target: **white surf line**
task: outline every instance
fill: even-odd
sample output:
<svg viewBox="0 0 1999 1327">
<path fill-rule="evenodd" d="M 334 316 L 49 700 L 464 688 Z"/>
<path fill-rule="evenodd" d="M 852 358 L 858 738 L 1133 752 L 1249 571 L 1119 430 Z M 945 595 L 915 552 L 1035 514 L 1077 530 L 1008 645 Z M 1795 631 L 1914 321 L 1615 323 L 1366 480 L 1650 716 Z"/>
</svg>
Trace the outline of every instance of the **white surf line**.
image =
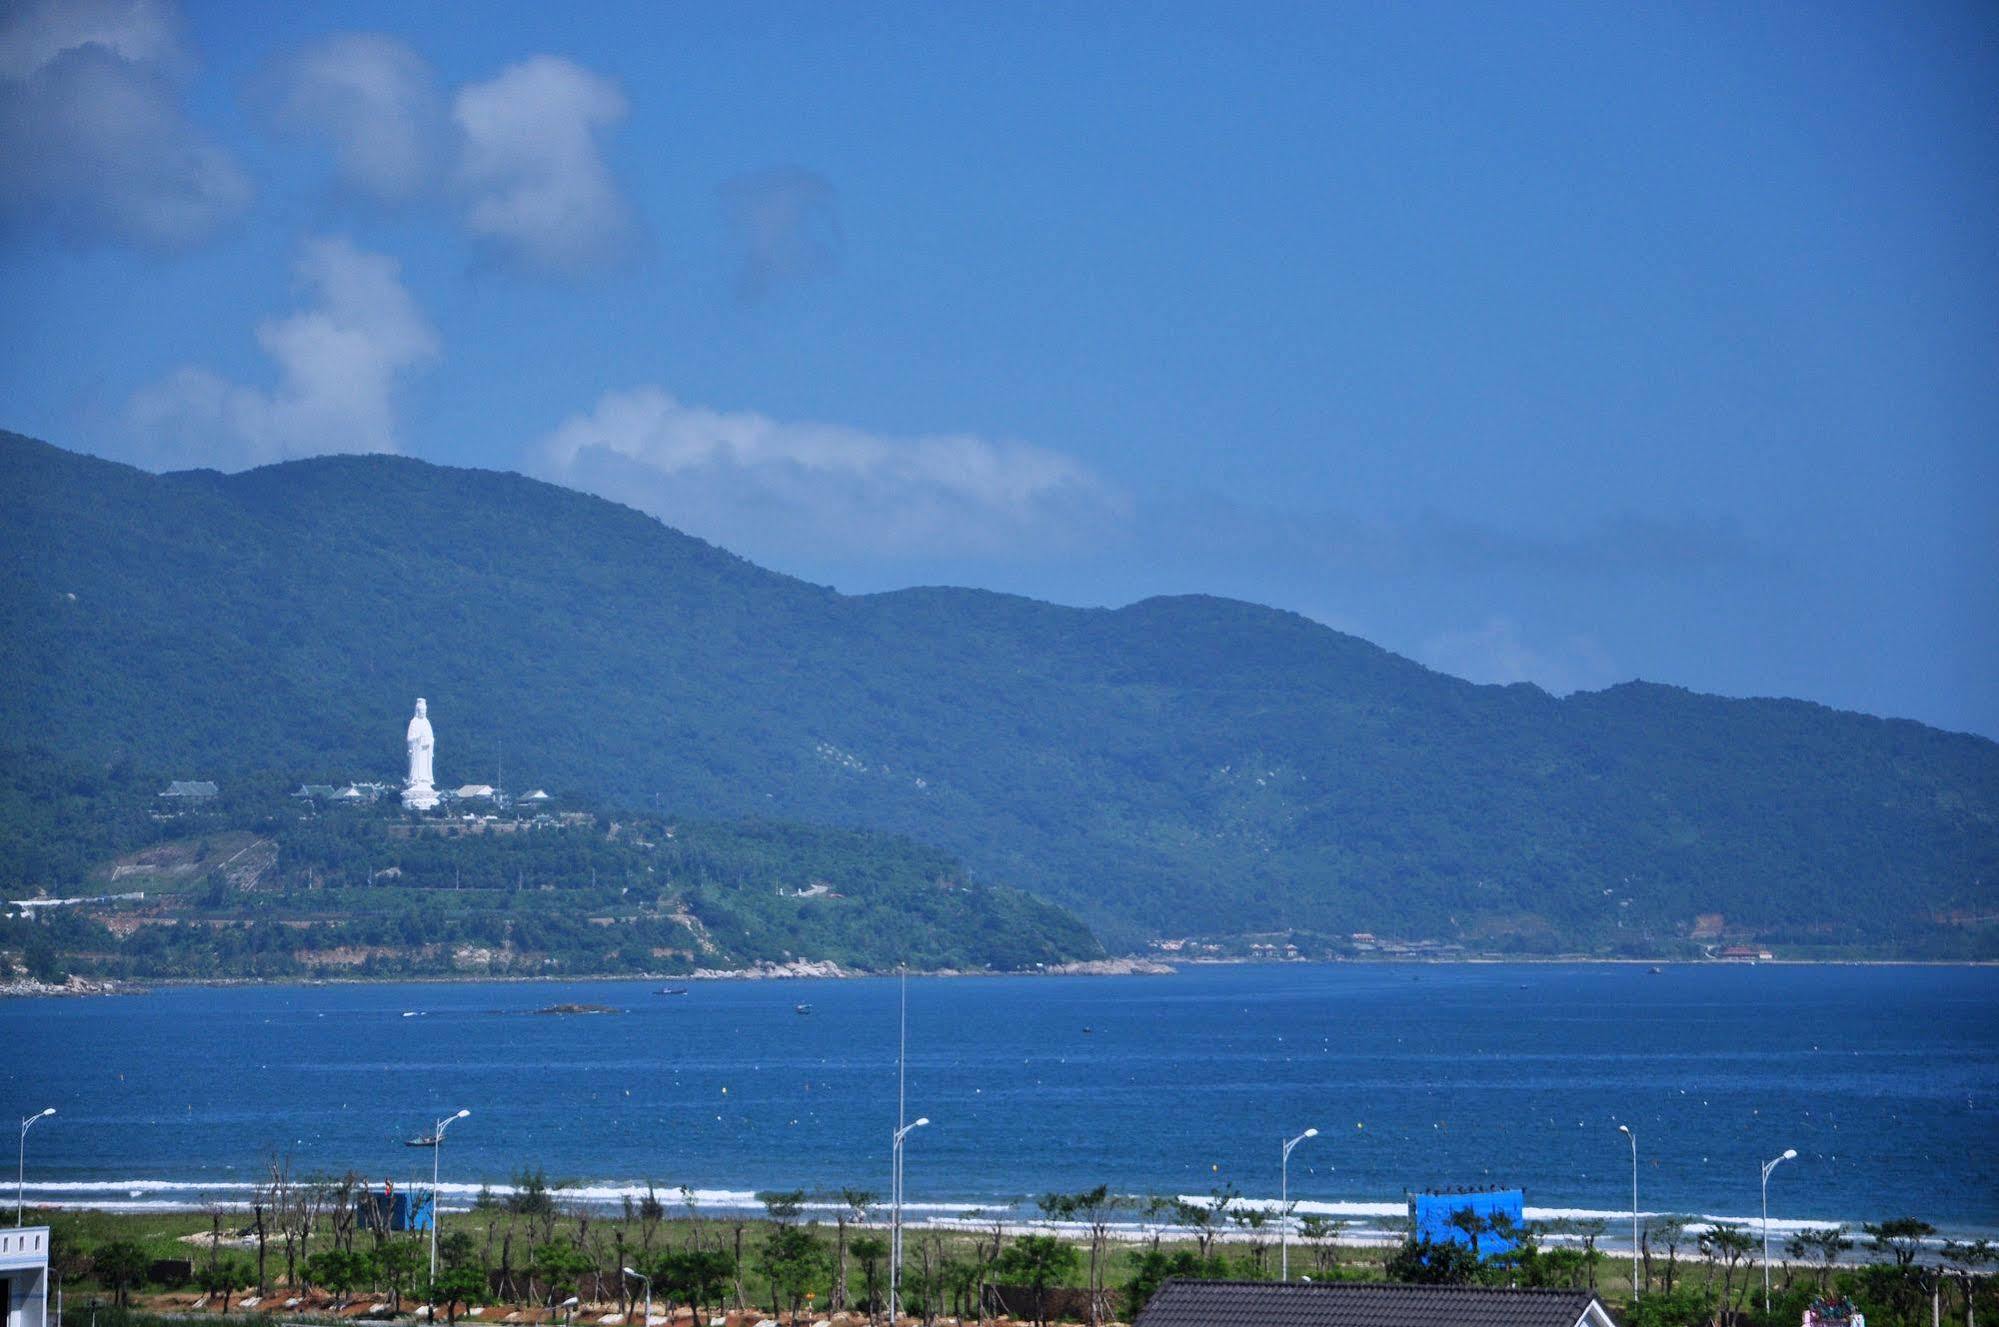
<svg viewBox="0 0 1999 1327">
<path fill-rule="evenodd" d="M 65 1209 L 144 1210 L 201 1210 L 233 1195 L 239 1203 L 270 1185 L 241 1179 L 172 1180 L 150 1178 L 125 1180 L 34 1180 L 24 1187 L 30 1203 Z M 1087 1223 L 1054 1223 L 1043 1218 L 1030 1199 L 983 1200 L 904 1202 L 905 1224 L 950 1229 L 988 1228 L 998 1219 L 1012 1229 L 1088 1233 Z M 1322 1216 L 1346 1223 L 1338 1238 L 1343 1242 L 1401 1242 L 1408 1208 L 1404 1202 L 1372 1200 L 1295 1200 L 1289 1228 L 1295 1234 L 1304 1215 Z M 696 1216 L 763 1212 L 755 1189 L 697 1188 L 661 1183 L 649 1189 L 673 1219 L 687 1215 L 689 1194 Z M 1526 1206 L 1522 1214 L 1530 1223 L 1606 1222 L 1598 1248 L 1629 1248 L 1630 1209 Z M 605 1209 L 644 1199 L 649 1186 L 627 1181 L 595 1180 L 548 1186 L 555 1200 Z M 1640 1210 L 1641 1222 L 1671 1216 L 1687 1218 L 1689 1240 L 1723 1223 L 1761 1231 L 1761 1215 L 1725 1215 L 1676 1209 Z M 1136 1241 L 1192 1239 L 1186 1227 L 1129 1213 L 1111 1223 L 1114 1238 Z M 485 1193 L 501 1201 L 519 1191 L 513 1184 L 446 1181 L 437 1187 L 448 1211 Z M 1859 1222 L 1773 1214 L 1768 1224 L 1773 1243 L 1796 1234 L 1844 1225 L 1858 1236 Z M 1948 1238 L 1994 1236 L 1999 1227 L 1976 1222 L 1943 1222 L 1933 1244 Z M 429 1188 L 423 1176 L 357 1175 L 362 1190 L 378 1192 L 385 1178 L 401 1187 Z M 1212 1237 L 1229 1244 L 1276 1237 L 1274 1223 L 1261 1232 L 1220 1228 Z M 1276 1198 L 1241 1197 L 1231 1204 L 1232 1210 L 1259 1210 L 1274 1217 L 1281 1205 Z M 810 1194 L 803 1205 L 808 1212 L 834 1213 L 843 1205 L 823 1194 Z M 1543 1243 L 1581 1243 L 1578 1232 L 1558 1229 L 1538 1232 Z M 1175 1195 L 1170 1199 L 1198 1208 L 1212 1203 L 1212 1194 Z M 293 1181 L 295 1185 L 330 1182 L 322 1175 Z M 1124 1195 L 1128 1201 L 1145 1201 L 1145 1195 Z"/>
</svg>

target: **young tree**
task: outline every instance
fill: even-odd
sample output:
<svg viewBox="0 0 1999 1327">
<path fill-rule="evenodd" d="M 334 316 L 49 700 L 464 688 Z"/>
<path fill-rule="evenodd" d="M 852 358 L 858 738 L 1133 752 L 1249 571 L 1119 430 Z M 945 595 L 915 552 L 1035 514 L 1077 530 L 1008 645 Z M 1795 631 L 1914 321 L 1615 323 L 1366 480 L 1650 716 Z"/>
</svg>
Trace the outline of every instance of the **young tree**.
<svg viewBox="0 0 1999 1327">
<path fill-rule="evenodd" d="M 835 1274 L 828 1306 L 829 1311 L 837 1312 L 845 1309 L 848 1299 L 848 1226 L 865 1222 L 868 1211 L 878 1200 L 878 1195 L 871 1191 L 850 1187 L 839 1190 L 836 1207 Z"/>
<path fill-rule="evenodd" d="M 1583 1240 L 1582 1258 L 1587 1289 L 1594 1293 L 1597 1288 L 1596 1272 L 1602 1256 L 1597 1247 L 1597 1241 L 1604 1234 L 1607 1222 L 1600 1218 L 1590 1218 L 1579 1223 L 1577 1228 Z"/>
<path fill-rule="evenodd" d="M 412 1240 L 394 1239 L 385 1241 L 374 1250 L 371 1260 L 371 1268 L 376 1280 L 389 1294 L 392 1313 L 400 1313 L 403 1295 L 415 1285 L 424 1260 L 424 1249 Z"/>
<path fill-rule="evenodd" d="M 473 1236 L 462 1230 L 455 1230 L 441 1239 L 438 1250 L 440 1269 L 436 1281 L 427 1287 L 431 1305 L 444 1304 L 450 1322 L 455 1323 L 458 1306 L 479 1303 L 487 1297 L 489 1282 L 487 1270 L 478 1252 Z"/>
<path fill-rule="evenodd" d="M 1665 1294 L 1672 1295 L 1677 1272 L 1677 1252 L 1684 1240 L 1690 1222 L 1687 1217 L 1675 1215 L 1667 1215 L 1653 1218 L 1646 1223 L 1645 1236 L 1648 1245 L 1656 1243 L 1664 1247 L 1667 1255 L 1662 1280 Z"/>
<path fill-rule="evenodd" d="M 1229 1211 L 1239 1196 L 1232 1184 L 1214 1191 L 1207 1202 L 1188 1202 L 1176 1199 L 1174 1203 L 1175 1222 L 1192 1231 L 1197 1242 L 1200 1258 L 1204 1263 L 1210 1258 L 1214 1240 L 1227 1220 Z"/>
<path fill-rule="evenodd" d="M 1942 1257 L 1950 1273 L 1957 1280 L 1967 1323 L 1971 1322 L 1975 1314 L 1974 1303 L 1981 1270 L 1999 1262 L 1999 1249 L 1988 1239 L 1966 1242 L 1946 1239 L 1942 1247 Z"/>
<path fill-rule="evenodd" d="M 1847 1237 L 1845 1225 L 1803 1229 L 1786 1241 L 1786 1253 L 1791 1258 L 1812 1264 L 1816 1291 L 1821 1296 L 1826 1294 L 1832 1271 L 1843 1253 L 1853 1248 L 1853 1241 Z"/>
<path fill-rule="evenodd" d="M 1267 1257 L 1269 1250 L 1269 1242 L 1264 1232 L 1269 1220 L 1269 1214 L 1261 1208 L 1240 1208 L 1230 1216 L 1237 1229 L 1249 1231 L 1248 1248 L 1255 1279 L 1264 1279 L 1267 1275 Z"/>
<path fill-rule="evenodd" d="M 336 1245 L 345 1251 L 352 1252 L 354 1230 L 359 1209 L 357 1199 L 363 1192 L 359 1177 L 351 1170 L 332 1183 L 327 1198 L 327 1204 L 333 1226 Z"/>
<path fill-rule="evenodd" d="M 777 1224 L 786 1225 L 796 1223 L 802 1213 L 806 1197 L 805 1191 L 801 1189 L 784 1191 L 761 1191 L 756 1194 L 756 1198 L 765 1208 L 768 1218 Z"/>
<path fill-rule="evenodd" d="M 732 1279 L 735 1305 L 739 1310 L 747 1306 L 743 1280 L 745 1267 L 743 1248 L 747 1222 L 739 1216 L 731 1224 L 733 1243 L 733 1251 L 731 1255 Z"/>
<path fill-rule="evenodd" d="M 457 1312 L 460 1305 L 468 1306 L 481 1302 L 488 1294 L 488 1280 L 484 1269 L 470 1263 L 440 1268 L 438 1279 L 429 1286 L 430 1301 L 434 1306 L 441 1303 L 447 1310 L 447 1322 L 455 1327 Z"/>
<path fill-rule="evenodd" d="M 546 1232 L 537 1243 L 545 1243 L 552 1236 L 554 1220 L 557 1214 L 557 1205 L 542 1167 L 524 1168 L 516 1174 L 511 1191 L 505 1199 L 506 1210 L 511 1214 L 528 1219 L 531 1239 L 538 1222 L 547 1222 Z"/>
<path fill-rule="evenodd" d="M 1092 1189 L 1073 1193 L 1048 1193 L 1037 1201 L 1042 1213 L 1051 1221 L 1079 1222 L 1087 1226 L 1089 1234 L 1087 1283 L 1090 1293 L 1090 1327 L 1100 1327 L 1108 1316 L 1108 1294 L 1104 1283 L 1111 1224 L 1115 1214 L 1126 1206 L 1124 1201 L 1109 1191 L 1108 1186 L 1100 1185 Z"/>
<path fill-rule="evenodd" d="M 1174 1221 L 1176 1210 L 1176 1199 L 1155 1193 L 1146 1195 L 1138 1204 L 1142 1221 L 1150 1228 L 1150 1247 L 1152 1252 L 1159 1253 L 1165 1227 Z"/>
<path fill-rule="evenodd" d="M 1756 1244 L 1754 1237 L 1741 1225 L 1718 1221 L 1699 1236 L 1699 1248 L 1711 1267 L 1718 1262 L 1723 1266 L 1723 1280 L 1720 1304 L 1723 1312 L 1730 1312 L 1734 1310 L 1735 1277 L 1754 1251 Z M 1744 1289 L 1748 1286 L 1745 1276 Z"/>
<path fill-rule="evenodd" d="M 144 1250 L 133 1241 L 115 1240 L 98 1247 L 93 1255 L 92 1264 L 97 1279 L 113 1293 L 115 1307 L 127 1307 L 129 1290 L 144 1281 L 149 1265 L 149 1260 Z"/>
<path fill-rule="evenodd" d="M 336 1246 L 310 1255 L 304 1260 L 303 1275 L 309 1284 L 320 1286 L 333 1294 L 335 1309 L 344 1306 L 348 1296 L 367 1274 L 365 1257 Z"/>
<path fill-rule="evenodd" d="M 245 1284 L 249 1277 L 249 1269 L 243 1262 L 232 1256 L 223 1256 L 211 1260 L 197 1272 L 197 1285 L 207 1296 L 220 1296 L 219 1312 L 226 1315 L 235 1290 Z"/>
<path fill-rule="evenodd" d="M 546 1306 L 553 1308 L 566 1295 L 575 1292 L 583 1275 L 592 1270 L 591 1261 L 583 1251 L 566 1238 L 551 1238 L 534 1250 L 530 1272 L 531 1278 L 543 1288 Z"/>
<path fill-rule="evenodd" d="M 1345 1223 L 1317 1214 L 1305 1214 L 1299 1218 L 1300 1235 L 1312 1251 L 1315 1272 L 1322 1280 L 1334 1271 L 1337 1258 L 1337 1241 Z"/>
<path fill-rule="evenodd" d="M 1075 1271 L 1080 1258 L 1075 1248 L 1051 1235 L 1024 1235 L 1002 1254 L 996 1265 L 997 1273 L 1030 1288 L 1034 1294 L 1036 1327 L 1047 1327 L 1046 1290 Z"/>
<path fill-rule="evenodd" d="M 650 1261 L 652 1246 L 664 1216 L 664 1206 L 649 1180 L 644 1196 L 639 1201 L 638 1212 L 640 1235 L 640 1258 L 642 1263 Z"/>
<path fill-rule="evenodd" d="M 1870 1246 L 1875 1252 L 1891 1254 L 1897 1269 L 1906 1275 L 1921 1252 L 1922 1241 L 1936 1233 L 1936 1229 L 1931 1223 L 1912 1217 L 1903 1217 L 1879 1223 L 1863 1224 L 1862 1231 L 1870 1237 Z"/>
<path fill-rule="evenodd" d="M 770 1246 L 773 1238 L 795 1227 L 803 1209 L 806 1194 L 802 1190 L 764 1191 L 755 1195 L 765 1208 L 767 1216 L 774 1228 L 766 1237 L 761 1264 L 770 1279 L 771 1291 L 771 1311 L 773 1315 L 780 1311 L 782 1304 L 775 1268 L 780 1264 L 773 1262 Z"/>
<path fill-rule="evenodd" d="M 886 1240 L 872 1233 L 855 1236 L 851 1246 L 852 1254 L 861 1267 L 865 1300 L 870 1322 L 874 1321 L 879 1300 L 880 1282 L 880 1269 L 889 1251 Z"/>
<path fill-rule="evenodd" d="M 1877 1254 L 1887 1254 L 1893 1261 L 1888 1277 L 1879 1279 L 1876 1293 L 1885 1295 L 1893 1304 L 1897 1313 L 1905 1317 L 1913 1314 L 1925 1290 L 1916 1260 L 1921 1255 L 1923 1240 L 1935 1233 L 1934 1225 L 1916 1218 L 1904 1217 L 1878 1223 L 1865 1223 L 1861 1230 L 1870 1237 L 1869 1248 Z"/>
<path fill-rule="evenodd" d="M 793 1322 L 797 1321 L 799 1308 L 808 1287 L 819 1274 L 825 1263 L 824 1252 L 812 1227 L 782 1222 L 767 1232 L 762 1251 L 762 1265 L 772 1287 L 772 1315 L 788 1306 Z"/>
<path fill-rule="evenodd" d="M 1479 1267 L 1478 1256 L 1469 1245 L 1453 1240 L 1437 1242 L 1424 1237 L 1405 1241 L 1384 1266 L 1385 1279 L 1392 1282 L 1419 1284 L 1469 1284 L 1477 1278 Z"/>
<path fill-rule="evenodd" d="M 976 1264 L 979 1283 L 982 1287 L 988 1274 L 997 1263 L 1005 1247 L 1006 1235 L 1005 1213 L 1002 1209 L 991 1216 L 990 1224 L 983 1226 L 973 1242 L 973 1256 Z M 979 1320 L 983 1324 L 987 1315 L 984 1297 L 981 1292 L 978 1307 Z"/>
<path fill-rule="evenodd" d="M 695 1190 L 683 1184 L 678 1190 L 682 1205 L 686 1213 L 689 1229 L 689 1237 L 690 1247 L 700 1247 L 699 1197 Z M 740 1236 L 737 1243 L 737 1255 L 740 1259 Z"/>
<path fill-rule="evenodd" d="M 736 1272 L 730 1253 L 723 1250 L 687 1249 L 664 1253 L 654 1265 L 654 1282 L 669 1298 L 683 1300 L 693 1309 L 698 1319 L 702 1304 L 720 1304 Z"/>
</svg>

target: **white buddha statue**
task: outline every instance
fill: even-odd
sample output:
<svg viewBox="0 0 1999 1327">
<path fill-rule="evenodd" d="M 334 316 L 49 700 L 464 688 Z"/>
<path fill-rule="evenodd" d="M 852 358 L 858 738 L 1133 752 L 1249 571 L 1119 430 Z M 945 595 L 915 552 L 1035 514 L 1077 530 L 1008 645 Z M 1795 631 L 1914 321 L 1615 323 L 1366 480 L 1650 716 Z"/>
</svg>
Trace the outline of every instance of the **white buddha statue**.
<svg viewBox="0 0 1999 1327">
<path fill-rule="evenodd" d="M 428 718 L 426 700 L 420 697 L 415 701 L 415 711 L 406 731 L 406 743 L 409 759 L 409 771 L 402 797 L 404 806 L 417 810 L 432 810 L 439 801 L 433 786 L 434 734 Z"/>
</svg>

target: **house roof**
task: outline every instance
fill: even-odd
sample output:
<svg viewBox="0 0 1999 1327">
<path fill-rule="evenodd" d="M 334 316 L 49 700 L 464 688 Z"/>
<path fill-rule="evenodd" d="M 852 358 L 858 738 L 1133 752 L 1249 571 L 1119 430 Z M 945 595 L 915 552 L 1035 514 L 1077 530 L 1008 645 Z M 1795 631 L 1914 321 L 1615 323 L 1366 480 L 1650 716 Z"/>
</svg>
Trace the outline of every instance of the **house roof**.
<svg viewBox="0 0 1999 1327">
<path fill-rule="evenodd" d="M 1137 1318 L 1137 1327 L 1616 1327 L 1599 1301 L 1587 1290 L 1511 1289 L 1476 1286 L 1341 1282 L 1329 1283 L 1196 1280 L 1174 1278 L 1163 1283 Z"/>
<path fill-rule="evenodd" d="M 211 797 L 218 794 L 218 785 L 210 781 L 176 781 L 171 782 L 168 788 L 161 793 L 161 797 Z"/>
</svg>

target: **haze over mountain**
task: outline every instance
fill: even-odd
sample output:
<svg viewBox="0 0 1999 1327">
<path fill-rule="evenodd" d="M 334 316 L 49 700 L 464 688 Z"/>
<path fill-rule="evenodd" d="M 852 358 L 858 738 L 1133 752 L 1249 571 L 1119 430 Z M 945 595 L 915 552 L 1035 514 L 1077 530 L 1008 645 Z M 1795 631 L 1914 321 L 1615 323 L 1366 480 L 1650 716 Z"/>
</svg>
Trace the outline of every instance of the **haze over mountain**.
<svg viewBox="0 0 1999 1327">
<path fill-rule="evenodd" d="M 0 752 L 39 746 L 175 778 L 308 781 L 400 777 L 402 726 L 415 695 L 430 699 L 440 780 L 545 785 L 603 802 L 694 815 L 756 815 L 899 831 L 959 854 L 980 877 L 1017 885 L 1077 910 L 1114 946 L 1157 936 L 1305 928 L 1512 943 L 1643 947 L 1715 913 L 1765 939 L 1907 948 L 1999 911 L 1999 743 L 1792 700 L 1726 700 L 1641 682 L 1557 699 L 1531 686 L 1476 687 L 1290 613 L 1206 597 L 1150 599 L 1115 611 L 1076 609 L 972 590 L 924 588 L 854 598 L 764 570 L 628 508 L 522 477 L 379 456 L 309 459 L 247 471 L 154 474 L 1 435 Z"/>
</svg>

